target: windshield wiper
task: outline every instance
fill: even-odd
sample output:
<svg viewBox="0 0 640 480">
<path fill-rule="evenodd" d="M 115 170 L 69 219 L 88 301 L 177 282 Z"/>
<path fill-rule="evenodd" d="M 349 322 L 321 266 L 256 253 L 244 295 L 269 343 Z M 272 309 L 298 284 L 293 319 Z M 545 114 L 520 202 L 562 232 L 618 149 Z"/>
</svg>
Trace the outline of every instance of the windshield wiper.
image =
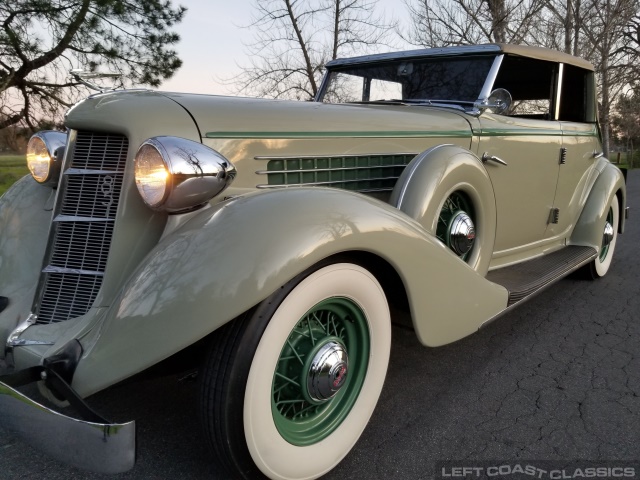
<svg viewBox="0 0 640 480">
<path fill-rule="evenodd" d="M 469 105 L 473 106 L 475 103 L 471 101 L 455 100 L 427 99 L 418 99 L 412 98 L 410 99 L 382 99 L 366 101 L 358 101 L 348 102 L 346 103 L 363 104 L 387 104 L 410 105 L 431 105 L 435 106 L 440 105 Z"/>
<path fill-rule="evenodd" d="M 357 104 L 393 104 L 398 105 L 409 104 L 403 100 L 393 99 L 379 99 L 381 100 L 361 101 L 356 101 L 346 102 L 344 103 Z"/>
<path fill-rule="evenodd" d="M 456 100 L 440 99 L 405 99 L 403 100 L 391 100 L 393 101 L 397 101 L 406 103 L 411 104 L 427 104 L 431 105 L 444 104 L 449 104 L 460 105 L 465 104 L 472 105 L 475 103 L 471 101 Z"/>
</svg>

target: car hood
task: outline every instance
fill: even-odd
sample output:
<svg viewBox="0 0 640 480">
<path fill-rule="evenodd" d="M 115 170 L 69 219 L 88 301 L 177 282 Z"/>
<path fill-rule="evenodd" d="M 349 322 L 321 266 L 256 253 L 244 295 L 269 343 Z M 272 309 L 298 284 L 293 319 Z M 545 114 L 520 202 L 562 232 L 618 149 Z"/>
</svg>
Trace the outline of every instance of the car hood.
<svg viewBox="0 0 640 480">
<path fill-rule="evenodd" d="M 194 119 L 203 138 L 273 138 L 314 136 L 329 134 L 333 136 L 385 136 L 389 135 L 406 137 L 419 136 L 471 136 L 471 129 L 464 113 L 446 108 L 384 104 L 329 104 L 312 102 L 171 93 L 161 93 L 184 107 Z"/>
</svg>

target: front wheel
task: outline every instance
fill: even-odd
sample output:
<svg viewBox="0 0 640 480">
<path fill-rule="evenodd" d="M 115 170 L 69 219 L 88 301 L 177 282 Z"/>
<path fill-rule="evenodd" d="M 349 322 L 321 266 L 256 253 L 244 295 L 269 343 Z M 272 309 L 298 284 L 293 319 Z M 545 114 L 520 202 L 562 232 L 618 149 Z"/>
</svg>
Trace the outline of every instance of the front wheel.
<svg viewBox="0 0 640 480">
<path fill-rule="evenodd" d="M 384 292 L 374 276 L 362 267 L 345 262 L 315 268 L 293 279 L 251 312 L 228 325 L 211 348 L 202 377 L 202 417 L 207 435 L 217 455 L 232 473 L 254 479 L 259 472 L 273 479 L 315 478 L 329 471 L 349 452 L 363 431 L 375 407 L 384 382 L 390 351 L 390 316 Z"/>
</svg>

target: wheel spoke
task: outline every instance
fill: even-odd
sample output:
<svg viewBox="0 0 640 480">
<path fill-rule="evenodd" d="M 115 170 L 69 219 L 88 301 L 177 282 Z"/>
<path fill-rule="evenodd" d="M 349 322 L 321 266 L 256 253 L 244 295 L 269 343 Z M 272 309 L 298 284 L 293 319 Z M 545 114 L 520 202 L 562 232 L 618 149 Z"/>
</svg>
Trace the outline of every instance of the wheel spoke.
<svg viewBox="0 0 640 480">
<path fill-rule="evenodd" d="M 308 332 L 312 342 L 312 345 L 316 345 L 316 341 L 313 335 L 313 332 L 311 328 L 311 322 L 309 321 L 307 321 Z"/>
<path fill-rule="evenodd" d="M 287 339 L 287 343 L 291 349 L 291 350 L 300 363 L 300 364 L 304 365 L 304 362 L 300 355 L 297 353 L 294 347 L 291 343 L 290 339 Z M 285 358 L 281 357 L 280 360 L 282 360 Z M 285 357 L 290 359 L 292 357 Z"/>
<path fill-rule="evenodd" d="M 286 376 L 278 372 L 275 372 L 275 375 L 280 378 L 294 385 L 295 386 L 300 387 L 300 384 L 294 380 L 289 378 Z"/>
</svg>

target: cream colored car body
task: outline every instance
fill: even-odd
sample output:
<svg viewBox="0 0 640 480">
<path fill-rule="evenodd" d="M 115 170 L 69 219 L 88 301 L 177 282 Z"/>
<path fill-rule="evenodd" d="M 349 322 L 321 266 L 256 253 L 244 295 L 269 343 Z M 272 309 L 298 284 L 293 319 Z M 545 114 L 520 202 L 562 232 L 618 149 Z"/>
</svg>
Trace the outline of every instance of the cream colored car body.
<svg viewBox="0 0 640 480">
<path fill-rule="evenodd" d="M 14 349 L 16 365 L 34 365 L 73 338 L 81 338 L 87 351 L 73 381 L 80 394 L 90 394 L 139 371 L 184 348 L 262 300 L 278 286 L 321 259 L 340 252 L 364 250 L 389 262 L 404 281 L 418 338 L 429 347 L 445 344 L 467 336 L 507 307 L 505 288 L 484 280 L 432 238 L 433 228 L 422 221 L 423 231 L 403 211 L 422 214 L 430 206 L 430 222 L 443 199 L 432 197 L 440 180 L 452 170 L 451 156 L 433 157 L 422 175 L 434 183 L 400 212 L 376 200 L 350 193 L 323 189 L 266 191 L 267 175 L 262 174 L 271 159 L 314 157 L 320 158 L 363 157 L 381 154 L 412 157 L 440 144 L 456 145 L 480 159 L 484 152 L 499 154 L 509 165 L 476 162 L 476 169 L 486 168 L 492 190 L 486 188 L 479 194 L 488 205 L 495 201 L 495 242 L 485 263 L 485 271 L 522 261 L 557 249 L 573 241 L 580 216 L 598 178 L 615 167 L 593 155 L 601 146 L 595 123 L 571 123 L 511 118 L 486 112 L 474 116 L 445 107 L 333 104 L 131 91 L 97 94 L 74 107 L 65 118 L 68 128 L 123 133 L 130 143 L 121 204 L 104 283 L 91 311 L 68 322 L 29 327 L 22 339 L 54 343 Z M 201 141 L 233 162 L 239 174 L 225 194 L 212 200 L 213 209 L 172 217 L 148 209 L 139 198 L 133 182 L 133 158 L 137 146 L 150 136 L 168 134 Z M 3 265 L 21 262 L 16 246 L 7 250 L 7 241 L 30 242 L 29 252 L 42 251 L 50 214 L 45 206 L 51 193 L 27 179 L 15 191 L 6 195 L 2 213 L 10 216 L 12 199 L 17 195 L 16 208 L 22 208 L 23 197 L 41 198 L 42 210 L 31 206 L 24 223 L 13 228 L 8 218 L 3 224 Z M 6 292 L 23 283 L 21 299 L 0 315 L 4 336 L 28 316 L 38 274 L 38 256 L 29 254 L 30 272 L 1 276 L 0 291 Z M 618 191 L 624 205 L 622 176 L 614 172 L 604 187 L 606 198 Z M 560 175 L 559 152 L 564 145 L 575 160 Z M 599 235 L 582 233 L 577 242 L 599 248 Z M 559 203 L 562 207 L 561 223 L 549 224 L 549 210 Z M 186 255 L 200 265 L 182 273 Z M 163 276 L 148 283 L 150 265 Z M 187 295 L 191 284 L 200 286 L 196 295 Z M 223 198 L 252 194 L 217 205 Z M 28 234 L 25 228 L 41 230 L 37 235 Z M 216 304 L 216 315 L 207 313 Z M 135 359 L 125 358 L 134 349 Z M 175 242 L 184 243 L 176 252 Z"/>
<path fill-rule="evenodd" d="M 588 122 L 534 119 L 496 114 L 479 104 L 473 112 L 445 105 L 410 105 L 397 103 L 339 104 L 222 97 L 141 91 L 109 92 L 92 96 L 74 107 L 64 121 L 70 132 L 66 157 L 74 152 L 77 130 L 124 135 L 128 140 L 128 153 L 109 257 L 100 291 L 88 312 L 66 321 L 31 325 L 15 337 L 24 342 L 0 353 L 5 362 L 21 369 L 37 365 L 77 339 L 83 351 L 71 385 L 83 398 L 123 380 L 190 346 L 262 301 L 288 281 L 324 259 L 339 254 L 375 271 L 393 271 L 408 302 L 417 337 L 424 345 L 439 346 L 469 335 L 510 308 L 507 288 L 484 278 L 488 272 L 554 252 L 570 244 L 601 250 L 602 228 L 612 196 L 620 198 L 620 233 L 624 226 L 625 192 L 623 174 L 599 154 L 602 149 L 595 114 L 595 92 L 592 81 L 586 86 Z M 204 143 L 233 162 L 238 175 L 228 189 L 199 210 L 172 216 L 146 207 L 134 183 L 134 156 L 146 138 L 167 134 Z M 3 341 L 30 316 L 39 284 L 57 192 L 25 177 L 0 199 L 0 295 L 10 298 L 8 307 L 0 313 L 0 337 Z M 456 189 L 467 193 L 477 207 L 477 248 L 465 263 L 435 236 L 437 217 L 445 198 Z M 384 157 L 410 165 L 396 176 L 384 177 L 393 186 L 381 192 L 348 191 L 318 176 L 322 165 L 343 167 L 353 160 L 367 163 L 370 170 Z M 535 49 L 498 46 L 488 53 L 542 59 L 592 71 L 589 64 L 579 59 Z M 271 168 L 288 162 L 310 166 L 294 180 Z M 481 160 L 494 155 L 508 164 Z M 561 211 L 556 224 L 553 219 L 554 208 Z M 562 149 L 566 149 L 566 163 L 561 164 Z"/>
</svg>

